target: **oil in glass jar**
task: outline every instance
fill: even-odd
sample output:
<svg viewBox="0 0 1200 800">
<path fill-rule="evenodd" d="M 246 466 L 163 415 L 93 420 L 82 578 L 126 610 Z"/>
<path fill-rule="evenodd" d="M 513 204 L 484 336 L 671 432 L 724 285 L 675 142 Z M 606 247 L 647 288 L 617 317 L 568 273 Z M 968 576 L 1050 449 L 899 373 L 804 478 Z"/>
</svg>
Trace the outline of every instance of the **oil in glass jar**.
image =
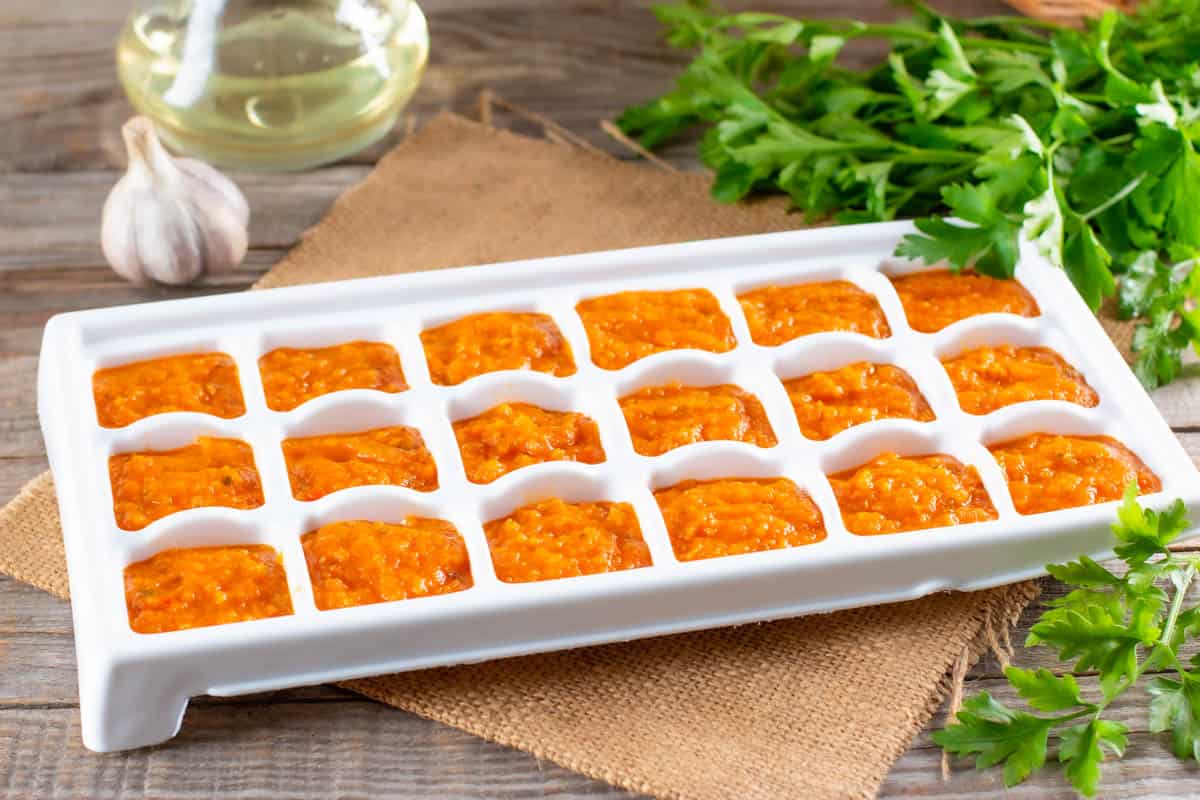
<svg viewBox="0 0 1200 800">
<path fill-rule="evenodd" d="M 374 143 L 390 130 L 419 83 L 427 62 L 429 42 L 425 18 L 413 0 L 143 0 L 123 27 L 117 49 L 118 75 L 134 108 L 154 120 L 162 139 L 175 150 L 232 169 L 297 170 L 336 160 Z"/>
</svg>

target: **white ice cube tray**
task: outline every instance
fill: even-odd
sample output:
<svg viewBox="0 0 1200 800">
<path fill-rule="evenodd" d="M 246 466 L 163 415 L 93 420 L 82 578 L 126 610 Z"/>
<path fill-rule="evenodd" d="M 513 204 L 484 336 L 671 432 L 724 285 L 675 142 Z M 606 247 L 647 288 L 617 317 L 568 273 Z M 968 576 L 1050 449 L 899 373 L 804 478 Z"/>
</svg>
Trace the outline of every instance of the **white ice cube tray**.
<svg viewBox="0 0 1200 800">
<path fill-rule="evenodd" d="M 162 742 L 176 734 L 191 695 L 233 695 L 904 600 L 947 589 L 976 590 L 1042 574 L 1045 563 L 1110 552 L 1114 503 L 1023 517 L 1015 512 L 1003 476 L 985 445 L 1033 432 L 1109 435 L 1126 444 L 1162 479 L 1163 492 L 1143 499 L 1156 506 L 1182 496 L 1194 515 L 1200 507 L 1200 480 L 1189 458 L 1063 273 L 1026 251 L 1016 274 L 1041 307 L 1041 317 L 982 314 L 928 335 L 911 330 L 887 275 L 928 268 L 890 255 L 909 223 L 886 223 L 670 245 L 87 311 L 57 316 L 46 327 L 39 371 L 39 412 L 60 502 L 72 592 L 84 744 L 106 752 Z M 314 606 L 300 536 L 324 524 L 354 518 L 396 523 L 413 514 L 452 521 L 466 541 L 475 586 L 458 593 L 322 612 Z M 167 548 L 250 543 L 270 545 L 281 552 L 295 611 L 291 616 L 150 635 L 130 630 L 123 590 L 123 568 Z M 676 561 L 652 491 L 686 479 L 786 476 L 810 493 L 823 514 L 828 538 L 807 546 L 685 563 Z M 573 501 L 624 501 L 633 504 L 654 563 L 649 568 L 534 583 L 504 584 L 495 575 L 481 524 L 548 496 Z M 856 466 L 889 449 L 905 455 L 945 452 L 977 468 L 1000 517 L 995 521 L 882 536 L 856 536 L 846 531 L 826 475 Z M 252 445 L 266 501 L 257 509 L 202 508 L 176 513 L 133 533 L 116 526 L 107 463 L 113 453 L 181 447 L 201 435 L 237 438 Z M 722 354 L 686 350 L 658 353 L 615 372 L 595 367 L 575 304 L 585 298 L 631 289 L 710 288 L 733 325 L 737 348 Z M 161 413 L 116 430 L 98 426 L 90 382 L 96 369 L 149 358 L 202 351 L 222 351 L 235 358 L 248 411 L 234 420 L 195 413 Z M 427 494 L 393 486 L 358 486 L 307 503 L 293 499 L 279 443 L 289 437 L 356 431 L 396 424 L 418 427 L 437 464 L 440 488 Z M 523 370 L 488 373 L 452 387 L 430 383 L 419 331 L 475 312 L 542 311 L 552 316 L 573 349 L 579 371 L 565 379 Z M 582 412 L 597 421 L 607 459 L 598 465 L 558 462 L 525 467 L 484 486 L 467 482 L 451 425 L 505 400 Z M 731 442 L 700 442 L 654 458 L 635 454 L 617 399 L 633 390 L 670 381 L 699 385 L 733 383 L 759 397 L 779 443 L 771 449 Z M 860 360 L 896 363 L 913 377 L 936 414 L 936 421 L 887 420 L 860 425 L 819 443 L 802 437 L 781 380 Z M 1050 346 L 1082 371 L 1101 399 L 1093 409 L 1055 401 L 1027 402 L 976 417 L 962 412 L 939 359 L 970 347 L 1001 343 Z M 877 297 L 893 333 L 886 340 L 845 333 L 816 333 L 773 348 L 754 345 L 735 295 L 755 286 L 846 278 Z M 397 349 L 410 389 L 395 395 L 360 389 L 327 394 L 286 413 L 267 409 L 256 361 L 274 348 L 326 346 L 360 339 L 390 343 Z"/>
</svg>

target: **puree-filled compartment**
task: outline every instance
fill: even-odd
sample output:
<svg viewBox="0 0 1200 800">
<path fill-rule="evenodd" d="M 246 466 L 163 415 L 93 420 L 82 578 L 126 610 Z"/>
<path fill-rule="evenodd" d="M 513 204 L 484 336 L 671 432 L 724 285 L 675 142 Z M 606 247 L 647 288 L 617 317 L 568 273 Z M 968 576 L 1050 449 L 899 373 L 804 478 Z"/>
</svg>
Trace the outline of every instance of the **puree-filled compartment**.
<svg viewBox="0 0 1200 800">
<path fill-rule="evenodd" d="M 1027 317 L 1038 317 L 1040 310 L 1035 300 L 1025 287 L 1015 279 L 998 279 L 968 270 L 958 273 L 947 270 L 931 270 L 890 277 L 902 304 L 909 326 L 916 331 L 930 333 L 938 331 L 962 319 L 988 313 L 1006 313 Z"/>
<path fill-rule="evenodd" d="M 571 347 L 552 318 L 548 314 L 527 312 L 487 312 L 470 315 L 449 323 L 422 331 L 421 336 L 431 380 L 437 385 L 456 385 L 481 374 L 503 370 L 531 370 L 561 377 L 575 374 L 576 367 Z"/>
<path fill-rule="evenodd" d="M 585 502 L 569 503 L 557 497 L 522 506 L 507 516 L 487 522 L 484 528 L 497 578 L 506 583 L 530 582 L 635 569 L 652 565 L 649 550 L 643 539 L 639 522 L 631 504 L 614 502 Z"/>
<path fill-rule="evenodd" d="M 293 614 L 293 608 L 280 553 L 265 544 L 173 549 L 165 550 L 145 560 L 129 565 L 124 572 L 125 595 L 130 626 L 137 633 L 156 633 L 231 623 Z"/>
<path fill-rule="evenodd" d="M 314 500 L 341 489 L 369 485 L 394 485 L 427 492 L 438 488 L 437 467 L 418 429 L 406 426 L 392 426 L 355 433 L 333 434 L 286 439 L 282 445 L 293 496 L 302 501 Z"/>
<path fill-rule="evenodd" d="M 99 424 L 106 428 L 121 428 L 145 417 L 168 412 L 198 412 L 224 418 L 235 418 L 246 412 L 236 364 L 229 355 L 217 352 L 170 356 L 131 363 L 99 370 L 93 375 L 93 390 Z"/>
<path fill-rule="evenodd" d="M 620 404 L 636 453 L 647 456 L 657 456 L 684 445 L 706 441 L 737 441 L 771 448 L 777 441 L 760 401 L 755 396 L 732 384 L 705 386 L 685 386 L 676 382 L 665 385 L 646 387 L 620 398 Z"/>
<path fill-rule="evenodd" d="M 1162 490 L 1161 481 L 1135 454 L 1119 442 L 1107 436 L 1074 436 L 1037 433 L 988 447 L 1005 475 L 1014 506 L 1019 513 L 1032 514 L 1119 500 L 1130 483 L 1136 482 L 1140 495 Z"/>
<path fill-rule="evenodd" d="M 244 509 L 259 507 L 264 503 L 262 487 L 251 447 L 244 442 L 235 439 L 200 437 L 192 444 L 172 450 L 120 453 L 108 459 L 116 523 L 124 530 L 140 530 L 156 520 L 186 509 L 216 506 Z"/>
<path fill-rule="evenodd" d="M 1080 372 L 1055 351 L 1046 347 L 1020 347 L 1001 345 L 975 348 L 952 358 L 944 359 L 942 363 L 957 394 L 960 406 L 966 413 L 982 415 L 1012 404 L 1036 400 L 1058 400 L 1092 408 L 1100 402 L 1098 396 Z"/>
<path fill-rule="evenodd" d="M 333 392 L 354 389 L 366 389 L 395 394 L 408 389 L 397 352 L 392 346 L 381 342 L 355 341 L 332 346 L 306 349 L 290 348 L 275 349 L 258 359 L 267 405 L 275 411 L 289 411 L 314 398 Z"/>
<path fill-rule="evenodd" d="M 950 526 L 996 519 L 998 515 L 975 467 L 962 464 L 958 459 L 946 454 L 903 457 L 888 451 L 857 467 L 829 476 L 846 528 L 852 533 L 860 535 L 886 534 Z"/>
<path fill-rule="evenodd" d="M 470 482 L 484 484 L 525 466 L 554 461 L 573 461 L 588 464 L 601 463 L 606 459 L 596 423 L 584 414 L 543 409 L 528 403 L 502 403 L 475 417 L 454 422 L 453 427 L 462 457 L 466 474 Z"/>
<path fill-rule="evenodd" d="M 690 480 L 656 491 L 655 495 L 676 557 L 682 562 L 806 545 L 823 540 L 827 536 L 822 515 L 810 496 L 787 478 L 727 478 L 706 481 Z"/>
<path fill-rule="evenodd" d="M 727 352 L 737 345 L 730 323 L 712 292 L 705 289 L 683 289 L 672 291 L 631 291 L 590 298 L 579 302 L 576 307 L 587 333 L 593 362 L 603 369 L 616 370 L 654 353 L 679 349 L 695 349 L 717 353 Z"/>
<path fill-rule="evenodd" d="M 837 280 L 781 286 L 765 286 L 739 295 L 738 299 L 746 318 L 754 342 L 760 345 L 775 346 L 806 335 L 834 331 L 852 332 L 875 338 L 888 338 L 892 333 L 876 297 L 849 281 Z"/>
<path fill-rule="evenodd" d="M 454 525 L 444 520 L 410 516 L 401 524 L 356 520 L 331 523 L 303 535 L 301 539 L 316 607 L 325 610 L 458 592 L 470 588 L 473 580 L 465 541 Z"/>
<path fill-rule="evenodd" d="M 895 365 L 865 362 L 851 363 L 836 370 L 817 372 L 783 381 L 802 433 L 808 439 L 823 441 L 853 426 L 880 419 L 900 418 L 926 422 L 934 420 L 935 415 L 916 383 L 906 371 Z"/>
</svg>

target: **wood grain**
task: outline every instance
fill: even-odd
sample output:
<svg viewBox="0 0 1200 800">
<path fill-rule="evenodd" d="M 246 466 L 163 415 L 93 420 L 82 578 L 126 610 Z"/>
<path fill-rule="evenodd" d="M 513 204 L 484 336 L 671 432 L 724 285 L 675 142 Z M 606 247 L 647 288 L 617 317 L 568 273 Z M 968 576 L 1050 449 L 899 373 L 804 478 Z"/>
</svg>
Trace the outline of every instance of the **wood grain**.
<svg viewBox="0 0 1200 800">
<path fill-rule="evenodd" d="M 237 791 L 248 797 L 359 796 L 417 798 L 436 796 L 494 797 L 626 795 L 530 757 L 330 687 L 316 687 L 241 698 L 197 698 L 189 708 L 181 735 L 162 747 L 105 756 L 85 752 L 80 745 L 68 604 L 11 580 L 0 577 L 0 637 L 6 653 L 22 653 L 22 669 L 0 671 L 0 742 L 11 741 L 10 751 L 0 750 L 0 783 L 20 796 L 71 797 L 85 785 L 130 797 L 195 797 Z M 1107 797 L 1194 797 L 1196 769 L 1171 757 L 1164 738 L 1147 733 L 1145 695 L 1135 691 L 1112 706 L 1112 717 L 1130 727 L 1130 753 L 1124 761 L 1107 766 Z M 1001 789 L 998 772 L 977 773 L 962 762 L 946 784 L 939 779 L 940 752 L 924 732 L 892 770 L 883 797 L 919 795 L 940 798 L 992 797 Z M 986 689 L 1006 703 L 1017 700 L 990 656 L 970 671 L 967 692 Z M 1062 779 L 1051 772 L 1016 790 L 1012 797 L 1071 797 Z M 1012 638 L 1020 642 L 1045 601 L 1061 594 L 1061 588 L 1048 581 L 1046 597 L 1026 613 Z M 1054 660 L 1038 649 L 1017 651 L 1018 666 L 1054 666 Z M 1079 679 L 1086 695 L 1099 693 L 1094 676 Z M 930 730 L 944 724 L 944 710 L 933 719 Z"/>
<path fill-rule="evenodd" d="M 179 737 L 163 747 L 107 756 L 88 753 L 80 746 L 70 614 L 67 604 L 9 579 L 0 578 L 0 797 L 29 798 L 365 797 L 623 797 L 627 794 L 527 755 L 325 686 L 241 698 L 194 700 Z M 237 175 L 253 209 L 250 257 L 236 273 L 183 289 L 135 288 L 116 279 L 103 263 L 96 236 L 100 204 L 124 162 L 117 129 L 131 111 L 116 82 L 111 46 L 129 5 L 98 0 L 6 0 L 0 20 L 0 501 L 46 466 L 32 398 L 41 328 L 52 314 L 70 310 L 244 289 L 275 262 L 402 132 L 344 164 L 293 176 Z M 665 48 L 644 3 L 612 0 L 425 0 L 433 41 L 430 71 L 409 112 L 419 122 L 445 109 L 472 111 L 483 87 L 556 121 L 598 147 L 629 157 L 597 127 L 599 122 L 669 86 L 685 55 Z M 1185 798 L 1200 795 L 1200 773 L 1170 756 L 1162 738 L 1146 732 L 1143 698 L 1134 696 L 1114 709 L 1133 729 L 1128 757 L 1106 767 L 1105 797 Z M 883 789 L 884 797 L 991 798 L 1003 791 L 997 771 L 978 773 L 960 764 L 946 784 L 939 779 L 940 752 L 924 733 L 897 764 Z M 1200 366 L 1196 373 L 1157 393 L 1156 401 L 1191 453 L 1200 453 Z M 889 19 L 899 13 L 876 0 L 766 0 L 728 5 L 804 15 Z M 1053 771 L 1005 794 L 1016 799 L 1074 796 Z M 1008 698 L 995 657 L 987 656 L 969 674 L 968 691 L 984 687 Z M 959 14 L 992 14 L 1005 8 L 992 0 L 954 0 L 936 5 Z M 679 167 L 696 169 L 691 145 L 681 142 L 662 154 Z M 1047 652 L 1019 651 L 1018 664 L 1056 667 Z M 849 62 L 875 58 L 879 49 L 868 42 L 848 51 Z M 1039 609 L 1028 610 L 1013 640 L 1019 641 Z M 1063 587 L 1048 580 L 1045 599 L 1060 595 Z M 1085 691 L 1096 691 L 1094 678 L 1082 678 Z"/>
<path fill-rule="evenodd" d="M 616 149 L 597 123 L 669 86 L 686 55 L 666 48 L 647 9 L 651 3 L 608 0 L 557 0 L 553 4 L 529 0 L 428 0 L 422 3 L 431 28 L 431 58 L 424 82 L 408 111 L 419 121 L 443 109 L 473 111 L 479 91 L 486 87 L 525 107 L 543 113 L 601 147 Z M 113 168 L 123 163 L 118 127 L 131 112 L 116 80 L 112 51 L 127 5 L 93 0 L 48 11 L 32 0 L 18 0 L 23 10 L 0 13 L 0 170 L 35 172 Z M 751 3 L 744 0 L 726 5 L 818 17 L 896 18 L 901 12 L 875 0 L 767 0 Z M 997 0 L 945 0 L 937 5 L 953 13 L 993 14 L 1007 11 Z M 847 49 L 846 64 L 876 58 L 880 47 L 867 41 Z M 398 132 L 379 145 L 353 158 L 369 163 L 400 137 Z M 681 157 L 691 149 L 676 148 L 669 155 Z"/>
</svg>

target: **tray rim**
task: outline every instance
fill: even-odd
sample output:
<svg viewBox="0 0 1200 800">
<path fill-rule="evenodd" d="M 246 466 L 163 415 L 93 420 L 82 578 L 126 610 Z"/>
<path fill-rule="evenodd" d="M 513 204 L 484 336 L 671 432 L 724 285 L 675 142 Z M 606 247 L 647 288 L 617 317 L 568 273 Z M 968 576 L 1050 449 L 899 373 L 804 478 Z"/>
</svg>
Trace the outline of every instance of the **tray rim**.
<svg viewBox="0 0 1200 800">
<path fill-rule="evenodd" d="M 484 296 L 501 295 L 550 272 L 554 285 L 568 285 L 601 270 L 613 283 L 646 259 L 736 258 L 751 249 L 808 250 L 846 244 L 867 253 L 890 245 L 914 228 L 910 222 L 889 222 L 695 241 L 320 283 L 57 314 L 46 324 L 38 370 L 38 411 L 56 481 L 63 476 L 58 493 L 73 597 L 86 597 L 92 584 L 85 519 L 87 493 L 78 470 L 69 468 L 71 435 L 91 423 L 71 414 L 66 392 L 68 365 L 81 363 L 84 337 L 99 336 L 117 341 L 136 334 L 135 327 L 177 323 L 186 331 L 201 321 L 210 328 L 223 317 L 286 307 L 290 316 L 305 317 L 304 306 L 367 294 L 384 297 L 399 290 L 449 293 L 475 285 L 486 270 Z M 978 590 L 1045 574 L 1044 564 L 964 581 L 934 577 L 886 592 L 867 592 L 822 603 L 801 602 L 713 617 L 639 625 L 619 625 L 606 632 L 539 642 L 519 641 L 453 660 L 412 658 L 366 669 L 356 667 L 206 686 L 211 694 L 234 694 L 439 665 L 468 662 L 912 599 L 945 589 Z M 239 649 L 252 643 L 282 645 L 321 639 L 321 621 L 300 615 L 151 635 L 113 629 L 114 621 L 100 619 L 96 603 L 73 602 L 82 694 L 85 680 L 140 661 L 160 662 Z M 522 585 L 500 606 L 491 595 L 480 596 L 474 605 L 455 595 L 321 612 L 321 619 L 334 614 L 341 632 L 364 636 L 401 624 L 436 624 L 465 613 L 514 612 L 569 600 L 575 603 L 599 602 L 638 591 L 646 580 L 636 571 Z M 687 564 L 686 572 L 658 570 L 647 594 L 662 588 L 685 591 L 721 580 L 801 573 L 823 566 L 840 567 L 862 558 L 859 550 L 877 552 L 879 561 L 898 548 L 910 555 L 944 553 L 950 533 L 961 537 L 966 526 L 876 537 L 851 551 L 773 551 Z M 1108 348 L 1101 356 L 1110 381 L 1153 431 L 1190 463 L 1179 441 L 1066 277 L 1024 244 L 1021 259 L 1049 270 L 1071 296 L 1054 312 L 1065 317 L 1089 345 Z M 1043 540 L 1052 530 L 1065 540 L 1113 520 L 1115 502 L 1023 518 L 1024 529 L 1014 535 L 1005 519 L 970 526 L 984 536 L 1011 545 Z M 1187 478 L 1172 476 L 1192 514 L 1200 510 L 1200 475 L 1193 466 Z M 725 452 L 753 446 L 709 441 L 686 448 Z M 1142 502 L 1155 507 L 1167 499 L 1166 491 L 1142 497 Z M 1097 558 L 1111 556 L 1111 545 L 1086 553 Z M 212 508 L 204 512 L 217 518 L 238 513 Z M 381 614 L 381 606 L 399 610 Z M 1114 358 L 1123 368 L 1112 369 Z"/>
</svg>

